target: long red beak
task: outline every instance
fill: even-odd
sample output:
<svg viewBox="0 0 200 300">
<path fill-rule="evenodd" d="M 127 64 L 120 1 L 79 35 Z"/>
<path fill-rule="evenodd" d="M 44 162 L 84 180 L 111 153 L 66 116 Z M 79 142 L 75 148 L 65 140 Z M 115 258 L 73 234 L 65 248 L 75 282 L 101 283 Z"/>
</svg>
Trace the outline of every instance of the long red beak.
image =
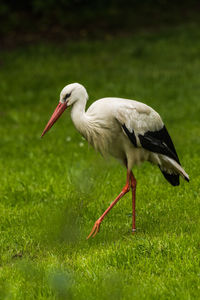
<svg viewBox="0 0 200 300">
<path fill-rule="evenodd" d="M 44 135 L 53 125 L 62 114 L 65 110 L 67 108 L 67 104 L 66 103 L 62 103 L 60 101 L 56 108 L 50 119 L 47 124 L 41 136 L 42 138 Z"/>
</svg>

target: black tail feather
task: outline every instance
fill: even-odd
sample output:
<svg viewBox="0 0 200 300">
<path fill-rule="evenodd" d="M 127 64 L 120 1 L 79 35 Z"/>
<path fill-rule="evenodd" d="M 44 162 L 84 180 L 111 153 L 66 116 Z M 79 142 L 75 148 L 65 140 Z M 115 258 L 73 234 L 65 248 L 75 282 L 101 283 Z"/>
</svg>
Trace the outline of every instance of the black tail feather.
<svg viewBox="0 0 200 300">
<path fill-rule="evenodd" d="M 189 182 L 189 178 L 184 176 L 184 179 L 188 182 Z"/>
<path fill-rule="evenodd" d="M 174 174 L 170 174 L 164 171 L 160 168 L 161 171 L 166 179 L 170 184 L 174 186 L 178 186 L 180 184 L 179 175 Z"/>
</svg>

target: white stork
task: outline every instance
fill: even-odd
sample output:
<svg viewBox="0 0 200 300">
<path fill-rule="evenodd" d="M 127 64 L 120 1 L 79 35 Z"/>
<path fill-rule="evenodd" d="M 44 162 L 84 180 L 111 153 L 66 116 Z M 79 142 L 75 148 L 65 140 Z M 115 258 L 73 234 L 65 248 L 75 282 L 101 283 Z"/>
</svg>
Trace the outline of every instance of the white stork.
<svg viewBox="0 0 200 300">
<path fill-rule="evenodd" d="M 87 238 L 96 235 L 105 216 L 118 201 L 131 189 L 132 191 L 132 232 L 134 233 L 136 229 L 135 224 L 135 202 L 136 180 L 132 172 L 133 166 L 144 161 L 148 161 L 158 166 L 168 182 L 175 186 L 179 185 L 179 174 L 187 181 L 189 181 L 189 176 L 181 166 L 177 153 L 169 134 L 159 114 L 150 107 L 143 103 L 127 99 L 110 97 L 97 100 L 85 112 L 86 103 L 88 99 L 88 95 L 86 90 L 81 84 L 73 83 L 64 87 L 60 94 L 60 101 L 44 130 L 42 136 L 51 128 L 67 107 L 72 106 L 71 113 L 72 120 L 76 128 L 93 147 L 103 155 L 109 154 L 119 160 L 127 169 L 127 176 L 126 183 L 121 192 L 96 222 L 91 232 Z"/>
</svg>

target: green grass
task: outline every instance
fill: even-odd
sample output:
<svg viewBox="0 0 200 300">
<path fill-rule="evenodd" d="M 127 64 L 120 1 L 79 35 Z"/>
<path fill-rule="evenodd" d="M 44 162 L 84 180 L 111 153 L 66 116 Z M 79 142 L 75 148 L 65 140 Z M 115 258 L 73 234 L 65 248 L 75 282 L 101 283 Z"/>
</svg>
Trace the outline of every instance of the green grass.
<svg viewBox="0 0 200 300">
<path fill-rule="evenodd" d="M 0 165 L 1 169 L 0 188 L 0 299 L 166 299 L 200 299 L 200 177 L 199 173 L 200 157 L 200 61 L 199 57 L 200 49 L 199 27 L 193 24 L 150 33 L 146 32 L 132 36 L 113 38 L 103 41 L 87 40 L 67 42 L 57 45 L 49 43 L 32 46 L 1 53 L 0 78 L 0 142 L 1 146 Z M 60 90 L 68 83 L 77 81 L 85 85 L 90 96 L 90 103 L 103 96 L 118 96 L 136 99 L 149 104 L 161 114 L 174 141 L 183 166 L 192 178 L 189 184 L 182 180 L 180 186 L 175 188 L 169 185 L 157 168 L 147 163 L 133 170 L 138 181 L 137 194 L 137 234 L 131 236 L 131 195 L 127 194 L 103 221 L 100 233 L 93 239 L 85 240 L 96 220 L 120 191 L 126 180 L 126 171 L 113 160 L 103 160 L 80 136 L 73 127 L 68 111 L 41 141 L 40 136 L 51 114 L 58 102 Z"/>
</svg>

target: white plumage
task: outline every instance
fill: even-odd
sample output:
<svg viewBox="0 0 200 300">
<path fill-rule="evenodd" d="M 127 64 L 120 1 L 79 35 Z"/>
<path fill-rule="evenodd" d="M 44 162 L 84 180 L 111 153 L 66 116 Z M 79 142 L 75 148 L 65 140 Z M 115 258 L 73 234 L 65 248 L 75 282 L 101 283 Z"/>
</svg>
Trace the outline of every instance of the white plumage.
<svg viewBox="0 0 200 300">
<path fill-rule="evenodd" d="M 77 129 L 95 149 L 105 155 L 109 154 L 119 160 L 127 169 L 127 180 L 126 185 L 120 194 L 102 216 L 97 220 L 89 237 L 93 235 L 94 237 L 99 230 L 100 224 L 105 216 L 108 212 L 122 196 L 132 188 L 133 204 L 133 225 L 132 230 L 135 231 L 135 197 L 136 181 L 131 170 L 134 165 L 144 161 L 148 161 L 159 166 L 165 177 L 172 185 L 179 185 L 179 174 L 189 182 L 189 177 L 181 166 L 174 146 L 161 118 L 157 112 L 147 105 L 137 101 L 120 98 L 103 98 L 94 102 L 85 113 L 85 109 L 88 96 L 86 89 L 77 83 L 67 85 L 61 92 L 59 104 L 47 125 L 42 135 L 47 132 L 62 113 L 68 106 L 72 106 L 71 113 L 71 117 L 74 124 Z"/>
</svg>

